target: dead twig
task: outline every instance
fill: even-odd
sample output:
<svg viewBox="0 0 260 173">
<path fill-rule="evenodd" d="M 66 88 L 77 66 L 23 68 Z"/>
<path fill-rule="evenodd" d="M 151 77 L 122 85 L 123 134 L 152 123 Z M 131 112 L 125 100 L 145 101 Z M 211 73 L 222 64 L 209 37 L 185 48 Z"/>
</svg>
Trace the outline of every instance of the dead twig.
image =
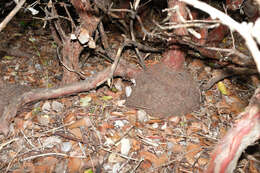
<svg viewBox="0 0 260 173">
<path fill-rule="evenodd" d="M 18 4 L 16 6 L 8 15 L 0 24 L 0 32 L 3 30 L 10 21 L 22 7 L 26 1 L 27 0 L 20 0 Z"/>
<path fill-rule="evenodd" d="M 259 73 L 260 71 L 260 61 L 259 56 L 260 58 L 260 52 L 254 38 L 253 28 L 254 27 L 244 22 L 243 23 L 239 23 L 237 22 L 229 16 L 213 7 L 203 2 L 201 2 L 197 0 L 189 1 L 191 0 L 179 0 L 182 1 L 193 6 L 194 7 L 199 9 L 209 14 L 213 19 L 218 18 L 221 22 L 223 24 L 227 26 L 232 30 L 234 30 L 236 31 L 245 39 L 246 43 L 247 46 L 251 53 L 253 57 L 258 70 Z"/>
<path fill-rule="evenodd" d="M 133 6 L 131 7 L 133 11 L 133 13 L 131 13 L 130 28 L 130 32 L 132 41 L 136 42 L 136 39 L 134 33 L 134 20 L 136 19 L 136 15 L 137 11 L 140 1 L 141 0 L 135 0 Z M 146 68 L 144 61 L 144 60 L 141 55 L 139 49 L 135 47 L 136 48 L 134 48 L 140 64 L 143 69 L 147 69 Z"/>
</svg>

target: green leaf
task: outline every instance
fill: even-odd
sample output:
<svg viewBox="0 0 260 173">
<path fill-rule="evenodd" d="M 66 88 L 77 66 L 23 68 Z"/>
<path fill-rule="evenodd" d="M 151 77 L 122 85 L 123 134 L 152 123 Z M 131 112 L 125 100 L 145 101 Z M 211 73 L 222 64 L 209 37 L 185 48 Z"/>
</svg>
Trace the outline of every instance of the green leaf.
<svg viewBox="0 0 260 173">
<path fill-rule="evenodd" d="M 3 58 L 7 60 L 11 60 L 15 57 L 11 56 L 4 56 Z"/>
<path fill-rule="evenodd" d="M 101 99 L 105 101 L 107 101 L 113 99 L 113 97 L 111 96 L 103 96 Z"/>
<path fill-rule="evenodd" d="M 90 96 L 86 96 L 82 98 L 80 98 L 80 106 L 84 107 L 88 106 L 92 99 Z"/>
<path fill-rule="evenodd" d="M 85 173 L 93 173 L 92 169 L 88 169 L 83 172 Z"/>
<path fill-rule="evenodd" d="M 217 86 L 220 92 L 224 95 L 229 95 L 229 92 L 227 88 L 223 82 L 219 82 L 218 81 Z"/>
</svg>

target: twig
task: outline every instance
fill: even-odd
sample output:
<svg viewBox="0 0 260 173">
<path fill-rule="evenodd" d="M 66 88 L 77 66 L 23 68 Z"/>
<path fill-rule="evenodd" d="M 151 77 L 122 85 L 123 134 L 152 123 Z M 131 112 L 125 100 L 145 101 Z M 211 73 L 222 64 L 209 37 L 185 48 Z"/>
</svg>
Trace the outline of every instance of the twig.
<svg viewBox="0 0 260 173">
<path fill-rule="evenodd" d="M 6 142 L 1 144 L 0 147 L 0 151 L 7 145 L 8 145 L 13 142 L 19 140 L 19 138 L 14 138 Z"/>
<path fill-rule="evenodd" d="M 118 145 L 116 144 L 121 141 L 125 136 L 129 134 L 129 133 L 134 127 L 135 126 L 131 126 L 123 135 L 124 136 L 121 136 L 118 140 L 114 142 L 114 145 Z"/>
<path fill-rule="evenodd" d="M 10 21 L 22 7 L 26 1 L 27 0 L 20 0 L 18 4 L 16 6 L 8 15 L 0 24 L 0 32 L 3 30 Z"/>
<path fill-rule="evenodd" d="M 55 28 L 59 34 L 60 37 L 62 42 L 64 43 L 66 39 L 66 35 L 64 31 L 61 26 L 59 18 L 58 19 L 57 21 L 54 21 L 54 24 Z M 58 14 L 54 5 L 55 4 L 52 4 L 51 13 L 52 16 L 58 16 Z"/>
<path fill-rule="evenodd" d="M 5 171 L 5 173 L 8 173 L 11 166 L 13 162 L 17 156 L 21 151 L 23 148 L 22 146 L 19 150 L 20 151 L 17 151 L 12 159 L 9 163 Z"/>
<path fill-rule="evenodd" d="M 119 62 L 121 55 L 122 52 L 125 46 L 125 41 L 118 49 L 115 59 L 112 65 L 111 64 L 111 68 L 108 80 L 108 85 L 111 86 L 111 81 L 110 81 L 112 78 Z"/>
<path fill-rule="evenodd" d="M 22 133 L 26 141 L 31 147 L 36 148 L 35 144 L 34 146 L 32 142 L 32 141 L 28 139 L 28 137 L 24 134 L 23 130 L 19 131 Z"/>
<path fill-rule="evenodd" d="M 135 172 L 144 160 L 143 158 L 142 158 L 131 172 L 131 173 L 135 173 Z"/>
<path fill-rule="evenodd" d="M 202 90 L 208 90 L 214 86 L 214 84 L 215 84 L 220 81 L 226 78 L 234 76 L 245 75 L 250 75 L 257 74 L 257 71 L 253 69 L 251 69 L 245 68 L 247 69 L 239 68 L 236 68 L 232 69 L 227 69 L 223 71 L 222 72 L 221 74 L 211 79 L 207 82 L 207 84 L 202 87 Z"/>
<path fill-rule="evenodd" d="M 134 12 L 135 13 L 131 13 L 130 29 L 130 32 L 132 41 L 136 42 L 136 39 L 134 33 L 134 20 L 136 17 L 136 11 L 140 2 L 140 0 L 135 0 L 132 9 Z M 134 47 L 136 48 L 134 48 L 136 53 L 139 60 L 139 62 L 142 68 L 145 69 L 146 69 L 146 67 L 144 61 L 144 60 L 141 55 L 138 49 L 139 48 Z"/>
<path fill-rule="evenodd" d="M 73 156 L 62 153 L 44 153 L 42 154 L 34 155 L 20 160 L 22 161 L 26 161 L 35 159 L 40 157 L 53 156 L 53 155 L 56 156 L 69 157 L 73 158 L 77 158 L 84 159 L 88 157 L 82 156 Z"/>
<path fill-rule="evenodd" d="M 201 2 L 197 0 L 189 1 L 191 0 L 179 0 L 182 1 L 193 6 L 194 7 L 199 9 L 209 14 L 213 19 L 217 18 L 220 19 L 221 23 L 228 26 L 231 30 L 235 30 L 245 39 L 246 43 L 246 44 L 252 55 L 256 64 L 259 74 L 260 72 L 260 61 L 259 56 L 260 58 L 260 52 L 256 43 L 252 35 L 252 26 L 244 22 L 243 23 L 239 23 L 237 22 L 229 16 L 222 12 L 218 10 L 203 2 Z"/>
<path fill-rule="evenodd" d="M 184 27 L 188 28 L 189 27 L 194 27 L 205 28 L 205 27 L 209 29 L 211 29 L 217 27 L 219 24 L 219 20 L 215 20 L 211 21 L 207 20 L 190 20 L 192 21 L 187 21 L 180 23 L 175 23 L 171 22 L 169 23 L 165 23 L 169 26 L 163 26 L 159 25 L 156 21 L 155 23 L 160 29 L 164 30 L 168 30 L 180 28 Z"/>
<path fill-rule="evenodd" d="M 76 28 L 76 26 L 67 8 L 67 5 L 65 3 L 61 3 L 61 6 L 63 6 L 70 20 L 71 24 L 72 34 Z"/>
<path fill-rule="evenodd" d="M 101 21 L 98 26 L 98 27 L 101 37 L 102 44 L 105 50 L 107 51 L 108 48 L 109 50 L 108 40 L 107 35 L 105 33 L 102 21 Z"/>
<path fill-rule="evenodd" d="M 115 152 L 112 151 L 103 147 L 100 147 L 101 149 L 110 153 L 116 154 L 117 155 L 123 158 L 134 161 L 139 161 L 137 162 L 141 161 L 138 159 L 134 159 L 136 158 L 129 157 L 125 155 Z"/>
</svg>

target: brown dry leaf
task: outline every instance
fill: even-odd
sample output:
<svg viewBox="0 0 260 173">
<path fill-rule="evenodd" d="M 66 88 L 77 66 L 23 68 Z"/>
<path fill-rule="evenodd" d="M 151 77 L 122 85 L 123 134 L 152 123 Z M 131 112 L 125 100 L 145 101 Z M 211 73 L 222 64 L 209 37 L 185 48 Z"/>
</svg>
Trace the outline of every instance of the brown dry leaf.
<svg viewBox="0 0 260 173">
<path fill-rule="evenodd" d="M 172 125 L 177 126 L 175 125 L 179 124 L 180 120 L 181 120 L 180 116 L 173 116 L 171 117 L 170 117 L 169 121 L 170 121 Z"/>
<path fill-rule="evenodd" d="M 127 118 L 131 125 L 135 125 L 138 121 L 137 120 L 137 114 L 127 114 Z"/>
<path fill-rule="evenodd" d="M 66 98 L 62 98 L 61 97 L 60 102 L 63 103 L 64 107 L 69 107 L 73 106 L 74 102 L 71 100 Z"/>
<path fill-rule="evenodd" d="M 190 165 L 193 165 L 194 161 L 195 163 L 196 158 L 197 157 L 195 157 L 197 153 L 201 150 L 201 145 L 191 143 L 190 142 L 186 148 L 187 155 L 186 153 L 185 157 L 187 161 Z"/>
<path fill-rule="evenodd" d="M 35 173 L 43 173 L 41 172 L 48 173 L 52 173 L 53 169 L 52 171 L 52 167 L 49 167 L 49 165 L 39 165 L 35 166 Z"/>
<path fill-rule="evenodd" d="M 258 76 L 254 75 L 252 76 L 251 77 L 252 84 L 254 87 L 258 87 L 260 85 L 260 81 Z"/>
<path fill-rule="evenodd" d="M 133 109 L 132 110 L 125 112 L 124 111 L 124 115 L 128 116 L 129 115 L 136 115 L 137 114 L 137 110 Z"/>
<path fill-rule="evenodd" d="M 108 162 L 111 163 L 116 163 L 125 161 L 125 159 L 121 157 L 117 154 L 115 153 L 111 153 L 108 158 Z"/>
<path fill-rule="evenodd" d="M 184 146 L 177 144 L 176 144 L 173 146 L 171 151 L 174 153 L 180 153 L 184 151 Z"/>
<path fill-rule="evenodd" d="M 197 79 L 200 80 L 206 79 L 208 74 L 209 73 L 205 70 L 201 71 L 203 72 L 200 72 Z"/>
<path fill-rule="evenodd" d="M 114 99 L 120 98 L 122 92 L 114 92 L 110 90 L 105 90 L 104 93 L 105 95 L 110 96 Z"/>
<path fill-rule="evenodd" d="M 117 132 L 113 133 L 113 136 L 111 136 L 112 141 L 116 142 L 117 141 L 121 139 L 121 137 L 120 132 Z"/>
<path fill-rule="evenodd" d="M 259 173 L 259 165 L 257 170 L 257 168 L 256 165 L 257 167 L 256 163 L 257 165 L 256 161 L 250 160 L 249 161 L 249 172 L 252 173 Z M 258 164 L 259 164 L 259 163 L 258 162 Z"/>
<path fill-rule="evenodd" d="M 217 101 L 216 100 L 214 96 L 214 92 L 210 90 L 209 90 L 205 92 L 205 97 L 206 101 L 205 102 L 209 104 L 216 104 Z"/>
<path fill-rule="evenodd" d="M 227 132 L 227 129 L 223 127 L 219 127 L 219 136 L 222 137 L 220 136 L 225 136 Z"/>
<path fill-rule="evenodd" d="M 121 112 L 111 112 L 110 115 L 113 116 L 121 117 L 125 117 L 126 115 Z"/>
<path fill-rule="evenodd" d="M 148 124 L 160 123 L 164 121 L 160 119 L 153 119 L 146 122 Z"/>
<path fill-rule="evenodd" d="M 157 166 L 155 167 L 158 167 L 166 163 L 167 163 L 168 159 L 168 157 L 166 153 L 163 153 L 158 159 L 158 160 L 155 165 Z"/>
<path fill-rule="evenodd" d="M 14 173 L 22 173 L 26 172 L 26 170 L 22 169 L 24 168 L 20 168 L 12 171 Z M 29 171 L 27 171 L 27 172 L 28 172 Z"/>
<path fill-rule="evenodd" d="M 198 59 L 195 59 L 188 65 L 192 67 L 190 68 L 194 68 L 199 69 L 204 67 L 204 65 L 203 61 L 202 61 Z"/>
<path fill-rule="evenodd" d="M 76 121 L 76 114 L 74 113 L 70 113 L 67 115 L 66 116 L 63 121 L 65 125 L 66 124 L 74 121 Z"/>
<path fill-rule="evenodd" d="M 31 162 L 25 162 L 24 164 L 23 162 L 22 169 L 23 170 L 25 171 L 23 172 L 35 172 L 35 167 L 33 163 Z"/>
<path fill-rule="evenodd" d="M 158 161 L 158 160 L 157 156 L 152 153 L 146 151 L 142 151 L 138 154 L 143 158 L 145 159 L 143 160 L 147 160 L 151 162 L 152 164 L 157 165 Z"/>
<path fill-rule="evenodd" d="M 15 127 L 19 130 L 24 130 L 24 122 L 26 122 L 22 119 L 20 118 L 16 118 L 14 119 Z"/>
<path fill-rule="evenodd" d="M 108 129 L 113 129 L 114 127 L 114 125 L 110 123 L 106 122 L 103 122 L 103 124 L 99 126 L 98 127 L 99 132 L 104 133 L 106 133 Z"/>
<path fill-rule="evenodd" d="M 32 118 L 33 114 L 32 116 L 32 110 L 31 112 L 25 113 L 24 117 L 23 115 L 24 118 L 22 119 L 27 120 L 31 118 Z"/>
<path fill-rule="evenodd" d="M 133 151 L 137 151 L 140 150 L 141 146 L 141 142 L 135 139 L 132 139 L 132 147 Z"/>
<path fill-rule="evenodd" d="M 140 168 L 140 169 L 144 170 L 148 169 L 152 167 L 152 163 L 148 160 L 145 160 L 141 163 Z"/>
<path fill-rule="evenodd" d="M 76 137 L 81 140 L 82 140 L 82 134 L 80 128 L 72 128 L 74 129 L 69 129 L 70 132 Z"/>
<path fill-rule="evenodd" d="M 195 115 L 190 114 L 186 114 L 185 117 L 187 121 L 194 121 L 198 119 L 193 116 Z"/>
<path fill-rule="evenodd" d="M 83 160 L 78 158 L 69 158 L 68 161 L 68 172 L 71 173 L 75 173 L 80 171 L 82 167 L 83 164 L 84 166 Z"/>
<path fill-rule="evenodd" d="M 188 127 L 187 134 L 188 136 L 201 130 L 202 130 L 202 122 L 191 122 L 191 123 Z"/>
<path fill-rule="evenodd" d="M 86 127 L 87 128 L 91 126 L 91 121 L 89 117 L 85 117 L 81 119 L 80 119 L 69 126 L 67 127 L 70 129 L 82 127 Z"/>
<path fill-rule="evenodd" d="M 225 96 L 223 97 L 225 101 L 228 106 L 230 111 L 235 114 L 239 114 L 240 112 L 244 111 L 245 107 L 246 107 L 246 103 L 241 100 L 240 98 L 235 95 L 230 95 L 232 96 Z"/>
</svg>

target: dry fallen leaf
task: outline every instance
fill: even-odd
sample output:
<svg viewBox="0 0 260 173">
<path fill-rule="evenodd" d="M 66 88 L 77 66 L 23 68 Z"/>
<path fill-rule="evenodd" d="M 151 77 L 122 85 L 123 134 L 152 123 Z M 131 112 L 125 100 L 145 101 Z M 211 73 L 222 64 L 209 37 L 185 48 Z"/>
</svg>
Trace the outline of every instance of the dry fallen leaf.
<svg viewBox="0 0 260 173">
<path fill-rule="evenodd" d="M 201 151 L 201 145 L 197 144 L 189 143 L 186 148 L 187 155 L 186 153 L 185 157 L 187 161 L 190 165 L 193 165 L 196 159 L 196 154 Z"/>
<path fill-rule="evenodd" d="M 70 129 L 82 127 L 86 127 L 87 128 L 91 126 L 91 119 L 90 121 L 89 117 L 86 117 L 82 118 L 78 120 L 72 124 L 67 127 Z"/>
<path fill-rule="evenodd" d="M 68 166 L 67 164 L 68 168 L 68 172 L 71 173 L 75 173 L 80 171 L 82 167 L 83 164 L 84 166 L 83 160 L 78 158 L 69 158 L 68 161 Z"/>
<path fill-rule="evenodd" d="M 150 152 L 146 151 L 141 151 L 139 154 L 141 158 L 144 158 L 144 160 L 147 160 L 151 162 L 152 164 L 157 165 L 158 161 L 158 160 L 157 156 Z"/>
</svg>

